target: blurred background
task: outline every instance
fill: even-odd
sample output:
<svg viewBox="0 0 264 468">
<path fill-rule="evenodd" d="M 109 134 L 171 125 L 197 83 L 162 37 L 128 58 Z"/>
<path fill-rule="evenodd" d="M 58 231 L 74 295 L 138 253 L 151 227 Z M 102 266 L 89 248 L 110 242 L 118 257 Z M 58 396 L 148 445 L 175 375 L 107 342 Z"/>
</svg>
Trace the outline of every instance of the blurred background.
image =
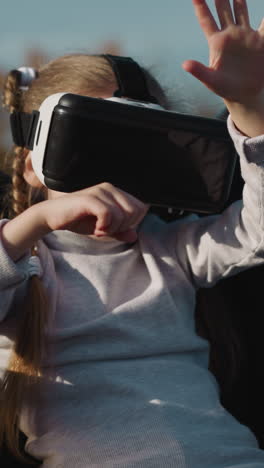
<svg viewBox="0 0 264 468">
<path fill-rule="evenodd" d="M 222 108 L 221 101 L 196 80 L 182 70 L 181 65 L 185 59 L 195 59 L 208 64 L 207 43 L 198 25 L 194 14 L 191 0 L 47 0 L 40 2 L 33 0 L 14 0 L 10 2 L 5 2 L 1 9 L 0 24 L 0 79 L 2 85 L 4 77 L 9 70 L 25 65 L 38 66 L 59 55 L 75 52 L 88 53 L 110 53 L 131 56 L 150 69 L 167 91 L 173 103 L 175 110 L 191 112 L 198 115 L 215 116 Z M 7 148 L 10 144 L 8 117 L 2 109 L 0 115 L 0 165 Z M 252 26 L 256 29 L 264 15 L 263 0 L 248 0 Z M 209 7 L 214 11 L 214 0 L 208 0 Z"/>
</svg>

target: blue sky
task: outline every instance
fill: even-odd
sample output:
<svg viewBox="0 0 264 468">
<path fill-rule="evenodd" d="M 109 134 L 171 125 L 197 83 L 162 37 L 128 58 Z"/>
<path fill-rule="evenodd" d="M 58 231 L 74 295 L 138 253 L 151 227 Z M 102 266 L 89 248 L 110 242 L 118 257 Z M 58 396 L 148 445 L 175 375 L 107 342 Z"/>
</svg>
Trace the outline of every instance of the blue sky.
<svg viewBox="0 0 264 468">
<path fill-rule="evenodd" d="M 198 83 L 181 69 L 181 64 L 184 59 L 194 58 L 207 63 L 207 45 L 194 15 L 191 0 L 46 0 L 42 1 L 30 0 L 14 0 L 10 2 L 5 2 L 1 9 L 0 28 L 0 66 L 5 69 L 13 68 L 24 65 L 25 50 L 30 47 L 43 49 L 51 57 L 74 51 L 88 51 L 92 53 L 100 51 L 101 45 L 108 40 L 119 41 L 122 45 L 124 55 L 131 55 L 147 65 L 154 65 L 160 80 L 173 89 L 175 82 L 187 96 L 192 93 L 198 101 L 205 98 L 211 100 L 213 106 L 216 101 L 214 97 Z M 257 27 L 264 13 L 264 7 L 263 0 L 248 0 L 253 27 Z M 214 2 L 209 0 L 208 5 L 213 6 Z"/>
</svg>

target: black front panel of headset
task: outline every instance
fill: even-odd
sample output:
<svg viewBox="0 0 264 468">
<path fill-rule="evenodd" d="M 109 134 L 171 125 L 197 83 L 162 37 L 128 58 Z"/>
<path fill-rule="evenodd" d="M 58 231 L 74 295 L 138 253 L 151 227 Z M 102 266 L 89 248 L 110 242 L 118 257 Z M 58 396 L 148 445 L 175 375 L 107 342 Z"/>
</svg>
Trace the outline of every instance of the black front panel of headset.
<svg viewBox="0 0 264 468">
<path fill-rule="evenodd" d="M 160 125 L 146 125 L 145 121 L 112 117 L 106 113 L 88 115 L 66 107 L 59 107 L 54 113 L 45 155 L 43 172 L 47 186 L 52 189 L 67 192 L 78 190 L 103 182 L 109 182 L 150 204 L 203 212 L 215 212 L 221 210 L 227 199 L 232 178 L 235 159 L 234 147 L 224 132 L 222 137 L 194 130 L 183 130 L 174 125 L 173 118 L 171 127 Z"/>
</svg>

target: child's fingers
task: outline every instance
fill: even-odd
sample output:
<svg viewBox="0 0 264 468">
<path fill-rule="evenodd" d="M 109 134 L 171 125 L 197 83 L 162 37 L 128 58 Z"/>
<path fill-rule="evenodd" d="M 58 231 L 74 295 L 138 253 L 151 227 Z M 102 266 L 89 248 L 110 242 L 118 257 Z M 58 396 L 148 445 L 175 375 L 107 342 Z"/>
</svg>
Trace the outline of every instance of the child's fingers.
<svg viewBox="0 0 264 468">
<path fill-rule="evenodd" d="M 94 193 L 93 196 L 102 203 L 103 211 L 98 213 L 95 231 L 95 235 L 101 236 L 106 235 L 111 235 L 132 230 L 136 228 L 146 213 L 148 208 L 145 204 L 131 195 L 109 184 L 105 183 L 93 188 Z M 110 217 L 108 224 L 106 221 L 104 210 L 108 211 Z"/>
<path fill-rule="evenodd" d="M 87 215 L 90 216 L 94 216 L 96 219 L 95 229 L 104 229 L 108 226 L 110 226 L 113 222 L 113 211 L 114 211 L 112 207 L 109 203 L 103 202 L 99 199 L 96 199 L 96 197 L 93 197 L 89 202 L 87 206 Z M 118 216 L 116 213 L 116 217 Z"/>
<path fill-rule="evenodd" d="M 119 227 L 119 231 L 122 232 L 126 231 L 129 229 L 135 229 L 139 224 L 146 214 L 149 207 L 131 195 L 121 190 L 117 190 L 114 195 L 116 202 L 120 207 L 123 211 L 124 215 L 123 220 Z"/>
<path fill-rule="evenodd" d="M 250 25 L 249 14 L 246 0 L 234 0 L 234 12 L 236 24 L 249 29 Z"/>
<path fill-rule="evenodd" d="M 102 233 L 106 232 L 109 234 L 116 231 L 122 223 L 124 217 L 124 213 L 122 209 L 116 201 L 114 196 L 115 188 L 110 184 L 104 183 L 79 192 L 84 200 L 90 200 L 87 206 L 89 215 L 89 212 L 97 218 L 95 229 L 95 233 Z M 86 198 L 88 194 L 88 199 Z"/>
<path fill-rule="evenodd" d="M 234 19 L 232 10 L 230 4 L 229 0 L 215 0 L 215 4 L 220 23 L 222 28 L 226 28 L 230 25 L 234 24 Z"/>
<path fill-rule="evenodd" d="M 98 236 L 113 235 L 123 232 L 135 230 L 138 225 L 145 215 L 149 207 L 131 195 L 121 190 L 109 183 L 103 183 L 98 185 L 78 192 L 78 197 L 81 197 L 87 215 L 95 216 L 96 220 L 95 228 L 93 233 Z M 132 237 L 136 234 L 128 234 L 128 236 Z M 81 213 L 83 209 L 83 204 L 82 206 Z"/>
<path fill-rule="evenodd" d="M 215 20 L 205 0 L 193 0 L 194 9 L 199 23 L 204 33 L 206 38 L 209 39 L 210 36 L 216 32 L 220 30 L 219 29 Z"/>
<path fill-rule="evenodd" d="M 109 235 L 113 233 L 118 232 L 124 220 L 125 215 L 123 210 L 117 205 L 113 203 L 108 204 L 108 203 L 104 205 L 104 209 L 100 212 L 97 213 L 97 220 L 95 228 L 95 235 L 106 235 L 106 233 Z M 105 216 L 105 211 L 107 211 L 107 216 Z"/>
<path fill-rule="evenodd" d="M 264 18 L 263 18 L 258 29 L 259 34 L 263 37 L 264 37 Z"/>
</svg>

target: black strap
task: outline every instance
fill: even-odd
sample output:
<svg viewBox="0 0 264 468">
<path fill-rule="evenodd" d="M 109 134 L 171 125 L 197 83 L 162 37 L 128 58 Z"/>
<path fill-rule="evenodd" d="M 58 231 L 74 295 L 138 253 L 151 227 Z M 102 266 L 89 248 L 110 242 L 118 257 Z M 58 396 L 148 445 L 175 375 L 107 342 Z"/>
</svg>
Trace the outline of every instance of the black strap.
<svg viewBox="0 0 264 468">
<path fill-rule="evenodd" d="M 31 150 L 33 149 L 34 139 L 36 129 L 39 117 L 39 112 L 34 110 L 31 114 L 23 112 L 14 111 L 14 112 L 10 114 L 10 119 L 11 131 L 14 143 L 18 146 L 27 148 Z"/>
<path fill-rule="evenodd" d="M 157 99 L 150 94 L 147 85 L 145 76 L 143 71 L 136 61 L 129 57 L 116 56 L 108 54 L 104 54 L 103 57 L 106 58 L 111 65 L 116 76 L 118 84 L 118 89 L 115 91 L 114 96 L 119 97 L 125 97 L 145 102 L 157 103 Z"/>
<path fill-rule="evenodd" d="M 107 54 L 102 55 L 111 65 L 116 76 L 118 84 L 118 89 L 115 91 L 114 96 L 119 97 L 125 97 L 145 102 L 158 103 L 157 99 L 155 97 L 151 96 L 148 90 L 145 76 L 140 66 L 131 57 L 123 57 Z M 23 112 L 14 111 L 10 116 L 11 131 L 14 143 L 19 146 L 33 150 L 34 138 L 39 116 L 39 111 L 34 111 L 30 114 Z"/>
</svg>

